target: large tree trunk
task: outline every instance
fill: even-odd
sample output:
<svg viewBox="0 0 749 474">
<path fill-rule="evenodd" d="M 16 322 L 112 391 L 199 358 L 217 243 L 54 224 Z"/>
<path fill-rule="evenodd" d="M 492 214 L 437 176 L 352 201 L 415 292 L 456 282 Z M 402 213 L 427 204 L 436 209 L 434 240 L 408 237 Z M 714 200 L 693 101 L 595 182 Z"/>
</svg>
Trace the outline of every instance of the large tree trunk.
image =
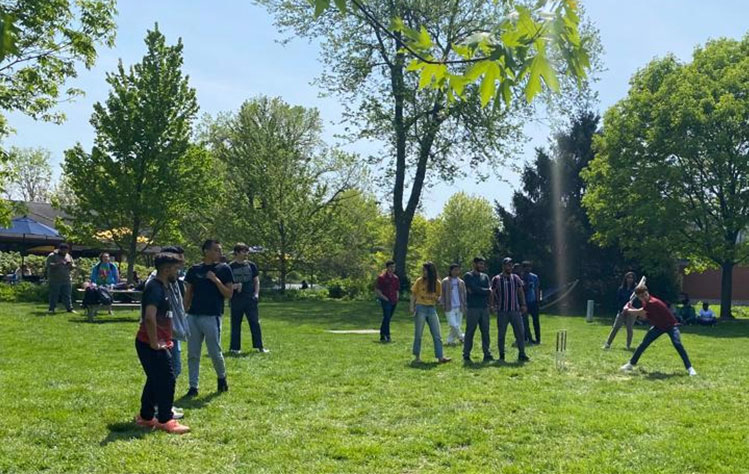
<svg viewBox="0 0 749 474">
<path fill-rule="evenodd" d="M 396 273 L 404 286 L 407 282 L 406 266 L 409 238 L 411 225 L 414 215 L 408 216 L 406 212 L 401 211 L 398 218 L 394 219 L 395 233 L 395 242 L 393 251 L 394 259 L 396 266 Z"/>
<path fill-rule="evenodd" d="M 721 294 L 721 304 L 720 319 L 734 319 L 731 312 L 732 298 L 732 282 L 734 263 L 732 262 L 724 262 L 722 265 Z"/>
<path fill-rule="evenodd" d="M 135 264 L 137 253 L 137 242 L 140 224 L 139 219 L 134 219 L 133 226 L 131 232 L 129 247 L 127 255 L 127 262 L 128 266 L 127 271 L 127 283 L 131 285 L 134 281 Z M 144 278 L 143 274 L 140 278 Z"/>
</svg>

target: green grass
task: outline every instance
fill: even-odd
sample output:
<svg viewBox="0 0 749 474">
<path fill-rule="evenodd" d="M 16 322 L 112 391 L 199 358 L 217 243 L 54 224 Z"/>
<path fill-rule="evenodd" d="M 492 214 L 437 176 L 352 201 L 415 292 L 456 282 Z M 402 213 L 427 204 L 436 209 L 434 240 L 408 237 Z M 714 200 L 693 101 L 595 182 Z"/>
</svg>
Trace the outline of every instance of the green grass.
<svg viewBox="0 0 749 474">
<path fill-rule="evenodd" d="M 414 472 L 597 473 L 620 472 L 726 473 L 749 472 L 749 418 L 747 412 L 749 377 L 749 321 L 725 323 L 715 328 L 687 328 L 682 338 L 700 376 L 689 379 L 666 336 L 659 339 L 643 357 L 638 371 L 628 376 L 616 370 L 629 358 L 621 332 L 610 352 L 600 350 L 611 320 L 586 324 L 582 318 L 542 316 L 544 344 L 530 349 L 531 364 L 462 366 L 459 348 L 446 348 L 454 363 L 411 365 L 412 325 L 401 304 L 393 325 L 393 345 L 380 345 L 376 335 L 341 335 L 326 333 L 327 329 L 376 328 L 380 314 L 374 303 L 303 302 L 261 304 L 263 329 L 270 354 L 227 358 L 229 392 L 216 397 L 214 372 L 206 355 L 203 360 L 200 398 L 179 403 L 193 432 L 181 437 L 140 430 L 130 422 L 137 410 L 144 376 L 132 346 L 138 318 L 135 312 L 117 313 L 98 324 L 84 323 L 82 315 L 44 315 L 42 306 L 1 304 L 0 310 L 0 472 L 136 472 L 140 473 L 275 472 Z M 563 327 L 569 330 L 568 371 L 559 374 L 553 367 L 554 331 Z M 426 329 L 422 358 L 431 362 L 432 345 Z M 185 372 L 178 381 L 178 398 L 187 390 Z M 228 319 L 224 317 L 224 348 L 228 347 Z M 245 324 L 242 343 L 249 348 L 249 330 Z M 496 354 L 496 325 L 492 325 L 492 343 Z M 634 337 L 638 343 L 645 332 L 640 328 Z"/>
</svg>

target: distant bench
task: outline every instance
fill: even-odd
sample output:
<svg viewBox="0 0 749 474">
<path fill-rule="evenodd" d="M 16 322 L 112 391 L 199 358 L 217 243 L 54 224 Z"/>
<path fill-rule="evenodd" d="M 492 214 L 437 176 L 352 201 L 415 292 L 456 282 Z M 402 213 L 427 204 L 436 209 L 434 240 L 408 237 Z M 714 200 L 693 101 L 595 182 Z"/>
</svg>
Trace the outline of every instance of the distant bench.
<svg viewBox="0 0 749 474">
<path fill-rule="evenodd" d="M 113 301 L 112 307 L 123 308 L 139 308 L 143 292 L 138 290 L 120 290 L 115 289 L 111 290 L 108 290 L 114 302 Z M 81 288 L 76 289 L 80 297 L 77 302 L 82 305 L 83 297 L 85 293 L 85 289 Z M 125 297 L 131 301 L 114 301 L 119 298 Z"/>
</svg>

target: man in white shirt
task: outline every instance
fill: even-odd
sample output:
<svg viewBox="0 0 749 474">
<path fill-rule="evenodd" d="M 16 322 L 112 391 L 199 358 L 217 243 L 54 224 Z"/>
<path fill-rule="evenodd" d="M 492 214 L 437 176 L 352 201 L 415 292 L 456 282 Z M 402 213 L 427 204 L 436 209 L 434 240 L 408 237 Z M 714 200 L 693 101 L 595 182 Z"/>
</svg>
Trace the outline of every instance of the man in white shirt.
<svg viewBox="0 0 749 474">
<path fill-rule="evenodd" d="M 450 328 L 447 340 L 447 345 L 453 345 L 464 342 L 464 336 L 462 330 L 462 322 L 463 314 L 466 308 L 466 289 L 465 284 L 460 277 L 460 265 L 456 264 L 451 264 L 449 272 L 449 276 L 442 280 L 441 303 L 445 310 L 448 323 Z"/>
</svg>

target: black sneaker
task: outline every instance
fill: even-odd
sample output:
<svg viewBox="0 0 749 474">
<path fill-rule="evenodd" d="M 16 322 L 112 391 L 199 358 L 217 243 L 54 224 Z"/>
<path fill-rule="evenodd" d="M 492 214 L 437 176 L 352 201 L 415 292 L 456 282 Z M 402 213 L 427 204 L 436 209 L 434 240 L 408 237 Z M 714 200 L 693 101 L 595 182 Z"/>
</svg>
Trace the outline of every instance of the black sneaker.
<svg viewBox="0 0 749 474">
<path fill-rule="evenodd" d="M 518 361 L 521 362 L 529 362 L 531 359 L 525 354 L 520 354 L 518 357 Z"/>
<path fill-rule="evenodd" d="M 390 337 L 391 336 L 387 336 L 385 342 L 388 343 L 392 343 L 392 341 Z"/>
<path fill-rule="evenodd" d="M 469 357 L 465 357 L 464 355 L 463 359 L 464 363 L 472 363 L 472 359 Z"/>
<path fill-rule="evenodd" d="M 217 391 L 220 392 L 227 392 L 229 388 L 227 383 L 226 378 L 219 378 L 217 381 Z"/>
<path fill-rule="evenodd" d="M 491 362 L 495 360 L 492 355 L 488 354 L 490 355 L 485 355 L 483 359 L 483 362 Z"/>
<path fill-rule="evenodd" d="M 185 396 L 186 398 L 190 398 L 198 396 L 198 388 L 194 387 L 190 387 L 186 395 Z"/>
<path fill-rule="evenodd" d="M 505 355 L 504 353 L 500 353 L 499 357 L 499 361 L 500 361 L 504 362 L 505 360 Z"/>
</svg>

